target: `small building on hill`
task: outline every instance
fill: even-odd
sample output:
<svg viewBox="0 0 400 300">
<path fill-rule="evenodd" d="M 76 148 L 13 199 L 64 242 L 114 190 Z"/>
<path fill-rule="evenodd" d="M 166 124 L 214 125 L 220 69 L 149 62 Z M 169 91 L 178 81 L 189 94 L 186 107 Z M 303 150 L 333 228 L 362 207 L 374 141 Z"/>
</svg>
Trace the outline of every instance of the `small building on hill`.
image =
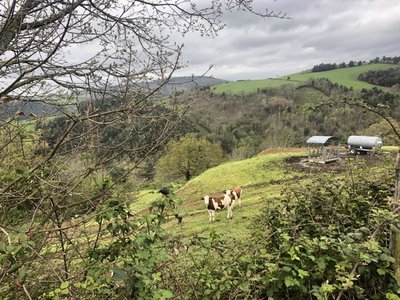
<svg viewBox="0 0 400 300">
<path fill-rule="evenodd" d="M 308 152 L 308 162 L 314 162 L 321 163 L 325 164 L 339 160 L 339 138 L 332 136 L 312 136 L 307 140 Z"/>
</svg>

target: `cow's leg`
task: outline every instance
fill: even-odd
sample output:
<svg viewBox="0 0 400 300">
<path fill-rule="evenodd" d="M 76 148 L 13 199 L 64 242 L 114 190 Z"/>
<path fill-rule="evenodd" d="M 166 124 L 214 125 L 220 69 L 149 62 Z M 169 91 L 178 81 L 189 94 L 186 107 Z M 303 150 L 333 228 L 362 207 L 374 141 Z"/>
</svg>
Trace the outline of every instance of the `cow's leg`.
<svg viewBox="0 0 400 300">
<path fill-rule="evenodd" d="M 232 206 L 233 205 L 229 205 L 227 209 L 228 213 L 227 215 L 227 219 L 228 219 L 233 217 Z"/>
<path fill-rule="evenodd" d="M 231 210 L 233 210 L 234 207 L 236 202 L 236 199 L 233 199 L 230 206 L 231 206 Z"/>
</svg>

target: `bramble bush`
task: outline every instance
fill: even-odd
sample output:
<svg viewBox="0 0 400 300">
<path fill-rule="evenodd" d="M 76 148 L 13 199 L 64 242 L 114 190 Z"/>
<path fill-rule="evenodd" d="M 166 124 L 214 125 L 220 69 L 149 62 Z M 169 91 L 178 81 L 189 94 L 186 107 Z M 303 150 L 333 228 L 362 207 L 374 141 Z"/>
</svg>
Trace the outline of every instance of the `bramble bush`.
<svg viewBox="0 0 400 300">
<path fill-rule="evenodd" d="M 351 165 L 348 172 L 339 176 L 330 174 L 318 175 L 306 185 L 289 188 L 283 192 L 281 197 L 275 201 L 273 207 L 266 208 L 255 220 L 252 237 L 245 241 L 229 240 L 211 232 L 208 238 L 193 237 L 188 244 L 188 250 L 180 254 L 179 261 L 164 276 L 165 284 L 175 292 L 175 297 L 181 299 L 266 299 L 270 297 L 279 299 L 399 299 L 400 287 L 393 271 L 393 258 L 391 254 L 391 237 L 393 233 L 399 232 L 400 224 L 397 212 L 398 204 L 394 203 L 392 198 L 394 177 L 391 169 L 383 169 L 378 172 L 359 164 Z"/>
<path fill-rule="evenodd" d="M 314 299 L 399 299 L 400 287 L 393 270 L 392 236 L 400 231 L 399 206 L 393 198 L 394 171 L 389 168 L 372 169 L 357 163 L 350 165 L 348 171 L 340 174 L 328 174 L 316 175 L 305 184 L 288 188 L 255 218 L 249 239 L 240 240 L 220 235 L 212 231 L 206 236 L 178 237 L 169 235 L 162 227 L 168 216 L 179 215 L 180 198 L 168 194 L 154 202 L 150 211 L 142 215 L 132 215 L 127 205 L 120 201 L 117 194 L 97 208 L 95 213 L 97 226 L 92 226 L 86 237 L 88 241 L 73 244 L 80 256 L 74 255 L 67 247 L 69 276 L 57 283 L 30 289 L 31 296 L 54 299 L 75 298 L 86 299 L 200 299 Z M 8 279 L 0 290 L 12 298 L 23 295 L 18 288 L 11 294 L 13 281 L 19 282 L 22 288 L 37 276 L 43 276 L 40 269 L 26 269 L 22 263 L 31 260 L 33 244 L 23 229 L 17 235 L 9 234 L 8 239 L 0 244 L 0 261 L 5 270 Z"/>
<path fill-rule="evenodd" d="M 141 216 L 133 216 L 128 206 L 122 204 L 117 200 L 109 201 L 104 212 L 97 215 L 96 221 L 103 230 L 98 230 L 102 240 L 108 236 L 109 242 L 100 244 L 87 252 L 89 258 L 86 262 L 86 271 L 83 280 L 74 283 L 72 288 L 75 294 L 88 299 L 92 297 L 99 299 L 170 299 L 174 295 L 169 288 L 162 288 L 162 269 L 171 263 L 171 256 L 168 248 L 163 243 L 166 239 L 166 232 L 160 226 L 167 221 L 167 215 L 176 212 L 176 206 L 180 203 L 181 199 L 172 194 L 161 198 L 157 201 L 153 202 L 149 213 Z M 62 291 L 61 287 L 48 294 L 54 298 Z"/>
<path fill-rule="evenodd" d="M 270 274 L 264 280 L 266 295 L 276 298 L 308 299 L 314 297 L 318 299 L 339 299 L 343 297 L 347 299 L 367 298 L 372 299 L 382 299 L 398 295 L 399 285 L 393 273 L 391 251 L 391 234 L 399 230 L 399 218 L 396 212 L 397 203 L 393 203 L 393 172 L 388 168 L 377 172 L 358 163 L 350 166 L 349 171 L 339 177 L 328 174 L 317 176 L 308 184 L 285 190 L 282 197 L 273 209 L 268 209 L 258 218 L 256 223 L 259 229 L 263 228 L 268 232 L 264 244 L 268 253 L 272 254 Z"/>
</svg>

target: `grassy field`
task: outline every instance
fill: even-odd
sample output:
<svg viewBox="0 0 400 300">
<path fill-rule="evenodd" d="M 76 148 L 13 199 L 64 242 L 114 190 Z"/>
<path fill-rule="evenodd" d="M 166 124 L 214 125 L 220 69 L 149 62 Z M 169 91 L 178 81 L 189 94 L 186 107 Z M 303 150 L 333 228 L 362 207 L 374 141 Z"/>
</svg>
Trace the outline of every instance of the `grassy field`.
<svg viewBox="0 0 400 300">
<path fill-rule="evenodd" d="M 240 238 L 246 238 L 249 233 L 248 228 L 253 217 L 260 213 L 264 207 L 272 203 L 288 182 L 292 182 L 296 178 L 305 176 L 287 168 L 283 160 L 289 157 L 305 155 L 305 149 L 282 149 L 275 153 L 265 153 L 249 159 L 225 163 L 221 165 L 208 170 L 199 176 L 190 181 L 185 185 L 175 192 L 176 194 L 183 199 L 183 203 L 180 207 L 185 210 L 186 214 L 181 225 L 178 224 L 174 218 L 165 227 L 168 231 L 180 236 L 191 236 L 195 234 L 206 235 L 212 230 L 225 235 Z M 234 218 L 230 220 L 226 219 L 227 214 L 226 210 L 217 212 L 215 222 L 210 223 L 208 215 L 203 201 L 201 197 L 207 194 L 221 193 L 225 189 L 233 188 L 239 184 L 243 189 L 242 203 L 240 207 L 236 206 L 234 210 Z"/>
<path fill-rule="evenodd" d="M 217 94 L 227 93 L 228 94 L 247 94 L 256 92 L 260 89 L 277 87 L 287 84 L 296 86 L 301 85 L 308 81 L 309 79 L 326 78 L 335 83 L 348 87 L 353 87 L 354 89 L 371 88 L 375 86 L 357 79 L 358 75 L 367 71 L 387 69 L 394 65 L 388 64 L 366 64 L 361 66 L 343 68 L 321 72 L 304 72 L 291 74 L 277 78 L 272 78 L 261 80 L 241 80 L 217 85 L 213 87 L 212 91 Z"/>
<path fill-rule="evenodd" d="M 337 169 L 345 170 L 348 158 L 344 158 L 338 163 L 328 165 L 312 164 L 303 168 L 299 162 L 300 158 L 307 155 L 307 148 L 282 148 L 280 149 L 268 149 L 253 158 L 237 161 L 230 161 L 208 170 L 194 178 L 174 192 L 183 201 L 179 208 L 185 211 L 183 221 L 180 225 L 172 215 L 169 222 L 163 226 L 170 234 L 184 238 L 196 235 L 207 236 L 212 230 L 227 237 L 246 239 L 250 233 L 249 227 L 254 217 L 261 213 L 263 209 L 278 200 L 282 191 L 289 186 L 300 183 L 305 184 L 313 178 L 316 173 L 327 173 L 336 176 L 341 176 Z M 239 185 L 243 188 L 242 206 L 235 206 L 233 219 L 227 221 L 227 210 L 218 211 L 216 215 L 216 221 L 211 224 L 202 198 L 204 195 L 222 193 L 224 189 L 229 189 Z M 134 213 L 147 213 L 151 203 L 163 197 L 157 190 L 148 189 L 140 192 L 130 206 Z M 384 153 L 393 153 L 397 152 L 397 147 L 386 146 L 382 148 Z M 351 160 L 368 160 L 370 156 L 350 156 Z M 382 164 L 378 162 L 378 167 Z"/>
<path fill-rule="evenodd" d="M 293 81 L 288 81 L 285 79 L 265 79 L 261 80 L 242 80 L 231 82 L 224 83 L 213 86 L 212 91 L 217 94 L 227 93 L 230 94 L 247 94 L 256 92 L 261 89 L 268 87 L 272 88 L 281 86 L 284 84 L 293 84 Z"/>
<path fill-rule="evenodd" d="M 231 161 L 210 169 L 188 182 L 175 192 L 183 201 L 181 207 L 185 212 L 183 221 L 180 225 L 172 215 L 169 222 L 163 226 L 170 234 L 184 238 L 196 235 L 207 236 L 211 230 L 228 237 L 243 239 L 247 238 L 250 233 L 249 227 L 254 217 L 261 213 L 263 209 L 278 200 L 281 193 L 284 189 L 295 184 L 307 184 L 318 173 L 326 173 L 336 176 L 340 176 L 341 172 L 347 168 L 348 159 L 344 158 L 338 163 L 328 165 L 312 164 L 304 168 L 299 162 L 301 157 L 306 156 L 307 152 L 306 148 L 269 149 L 252 158 L 238 161 Z M 238 185 L 243 188 L 242 206 L 235 205 L 233 220 L 226 220 L 227 210 L 218 211 L 216 215 L 216 221 L 211 224 L 202 197 L 208 194 L 220 193 L 226 189 L 232 188 Z M 161 196 L 157 191 L 145 190 L 135 204 L 131 204 L 133 209 L 138 209 L 142 211 Z M 370 160 L 369 156 L 351 156 L 349 160 Z M 398 147 L 385 147 L 381 150 L 387 153 L 396 151 Z M 382 162 L 375 159 L 371 159 L 380 167 Z"/>
</svg>

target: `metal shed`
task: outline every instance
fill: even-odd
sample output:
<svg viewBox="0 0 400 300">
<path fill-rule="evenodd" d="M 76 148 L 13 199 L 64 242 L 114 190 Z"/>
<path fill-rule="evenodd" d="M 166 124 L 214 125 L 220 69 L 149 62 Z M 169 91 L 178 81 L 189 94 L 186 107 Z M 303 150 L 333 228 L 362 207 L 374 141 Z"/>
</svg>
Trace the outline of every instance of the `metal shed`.
<svg viewBox="0 0 400 300">
<path fill-rule="evenodd" d="M 312 136 L 307 140 L 308 150 L 308 161 L 313 162 L 324 163 L 324 164 L 336 161 L 339 159 L 339 138 L 332 136 Z"/>
</svg>

